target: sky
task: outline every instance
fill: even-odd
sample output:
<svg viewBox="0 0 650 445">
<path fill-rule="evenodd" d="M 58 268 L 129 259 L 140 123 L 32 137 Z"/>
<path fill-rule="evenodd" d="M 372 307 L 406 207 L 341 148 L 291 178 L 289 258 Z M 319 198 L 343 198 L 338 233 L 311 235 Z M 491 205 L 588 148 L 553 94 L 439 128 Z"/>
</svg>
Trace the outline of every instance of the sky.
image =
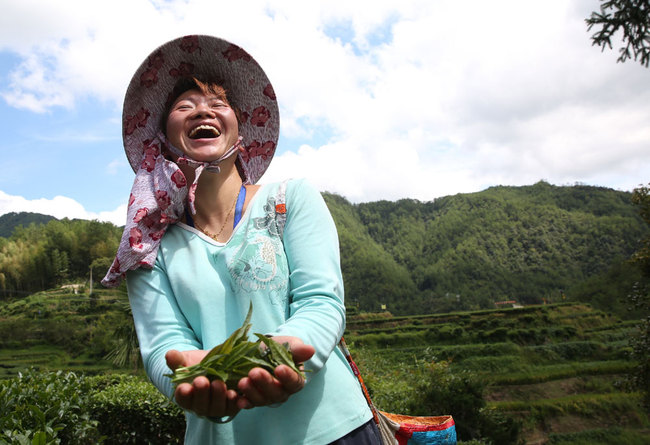
<svg viewBox="0 0 650 445">
<path fill-rule="evenodd" d="M 162 43 L 186 34 L 211 34 L 244 47 L 264 69 L 273 84 L 280 105 L 281 135 L 274 159 L 261 184 L 296 177 L 306 177 L 322 191 L 338 193 L 353 203 L 410 198 L 426 201 L 453 194 L 477 192 L 496 185 L 526 186 L 542 180 L 558 185 L 586 184 L 628 191 L 650 181 L 650 70 L 636 62 L 616 63 L 617 52 L 593 46 L 584 19 L 600 6 L 598 0 L 381 0 L 329 1 L 92 0 L 0 0 L 0 166 L 0 213 L 28 211 L 69 218 L 99 219 L 123 226 L 126 216 L 126 203 L 134 176 L 123 152 L 121 124 L 122 101 L 131 76 L 148 54 Z"/>
</svg>

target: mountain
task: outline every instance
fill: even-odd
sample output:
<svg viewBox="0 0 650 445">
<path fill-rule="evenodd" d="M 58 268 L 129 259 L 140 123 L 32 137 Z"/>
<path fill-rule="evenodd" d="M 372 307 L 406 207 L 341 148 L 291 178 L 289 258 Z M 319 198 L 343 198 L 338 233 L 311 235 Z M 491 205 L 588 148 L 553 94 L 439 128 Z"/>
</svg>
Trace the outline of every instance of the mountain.
<svg viewBox="0 0 650 445">
<path fill-rule="evenodd" d="M 387 310 L 396 315 L 419 314 L 495 308 L 495 302 L 514 301 L 522 305 L 566 300 L 592 302 L 600 309 L 628 317 L 624 301 L 640 273 L 627 261 L 641 246 L 650 231 L 632 201 L 632 193 L 591 186 L 556 186 L 540 182 L 531 186 L 515 187 L 497 186 L 480 192 L 448 196 L 426 202 L 409 199 L 353 204 L 343 197 L 329 193 L 323 194 L 338 229 L 347 306 L 352 310 L 371 311 Z M 109 223 L 65 219 L 50 221 L 42 227 L 27 227 L 9 239 L 0 238 L 0 291 L 4 297 L 46 289 L 65 282 L 87 280 L 90 267 L 107 269 L 119 242 L 121 229 Z"/>
<path fill-rule="evenodd" d="M 20 226 L 26 227 L 32 223 L 39 224 L 45 224 L 51 220 L 55 219 L 54 217 L 37 213 L 25 212 L 15 213 L 17 212 L 11 212 L 0 216 L 0 237 L 10 237 L 15 227 Z"/>
<path fill-rule="evenodd" d="M 589 298 L 589 289 L 583 283 L 612 273 L 612 268 L 625 270 L 617 276 L 623 281 L 617 291 L 620 295 L 608 295 L 614 306 L 636 277 L 636 271 L 624 262 L 639 248 L 649 231 L 632 202 L 630 193 L 589 186 L 554 186 L 542 181 L 531 186 L 517 187 L 493 187 L 481 192 L 443 197 L 430 202 L 412 200 L 382 201 L 354 205 L 339 196 L 326 194 L 325 198 L 339 229 L 344 274 L 355 277 L 353 281 L 346 281 L 346 298 L 359 296 L 362 308 L 378 310 L 383 303 L 393 313 L 409 314 L 494 307 L 494 302 L 515 300 L 522 304 L 558 301 L 564 298 Z"/>
</svg>

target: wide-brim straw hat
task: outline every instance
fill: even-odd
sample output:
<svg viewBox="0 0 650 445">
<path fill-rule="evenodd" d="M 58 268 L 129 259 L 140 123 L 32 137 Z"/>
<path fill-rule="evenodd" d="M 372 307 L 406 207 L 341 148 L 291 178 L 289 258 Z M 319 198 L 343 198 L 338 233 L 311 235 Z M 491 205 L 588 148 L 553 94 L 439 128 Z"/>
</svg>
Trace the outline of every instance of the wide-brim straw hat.
<svg viewBox="0 0 650 445">
<path fill-rule="evenodd" d="M 127 89 L 123 110 L 123 139 L 127 158 L 136 173 L 143 162 L 144 148 L 161 133 L 163 117 L 173 89 L 178 80 L 183 77 L 195 77 L 202 80 L 215 81 L 225 89 L 229 100 L 240 112 L 239 134 L 243 137 L 243 150 L 239 155 L 239 160 L 249 183 L 256 183 L 267 169 L 275 151 L 279 136 L 279 110 L 273 87 L 260 65 L 244 50 L 238 46 L 220 38 L 204 35 L 192 35 L 175 39 L 160 46 L 147 57 L 134 74 Z"/>
</svg>

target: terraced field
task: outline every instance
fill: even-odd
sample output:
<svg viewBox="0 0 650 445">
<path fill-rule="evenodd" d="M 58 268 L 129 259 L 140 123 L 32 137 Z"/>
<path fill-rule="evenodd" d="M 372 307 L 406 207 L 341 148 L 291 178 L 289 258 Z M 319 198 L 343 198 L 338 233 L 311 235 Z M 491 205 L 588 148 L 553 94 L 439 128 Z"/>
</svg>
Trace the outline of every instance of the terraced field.
<svg viewBox="0 0 650 445">
<path fill-rule="evenodd" d="M 77 294 L 70 290 L 61 289 L 31 295 L 25 298 L 9 302 L 0 302 L 0 378 L 14 376 L 18 371 L 32 366 L 44 370 L 56 370 L 60 369 L 96 373 L 115 370 L 114 366 L 103 358 L 115 344 L 114 328 L 125 320 L 121 306 L 124 302 L 124 297 L 108 291 L 100 291 L 91 298 L 87 295 Z"/>
<path fill-rule="evenodd" d="M 650 432 L 647 414 L 639 406 L 639 394 L 625 391 L 626 375 L 636 364 L 629 360 L 627 340 L 635 328 L 635 322 L 626 322 L 582 304 L 564 304 L 463 313 L 409 317 L 392 317 L 388 315 L 373 318 L 349 317 L 347 339 L 358 356 L 358 360 L 378 407 L 390 411 L 403 412 L 413 408 L 413 403 L 404 402 L 419 396 L 411 392 L 422 376 L 416 369 L 424 364 L 445 363 L 452 374 L 471 373 L 486 385 L 484 391 L 485 409 L 502 413 L 521 421 L 523 439 L 528 444 L 558 443 L 617 444 L 625 437 L 625 443 L 650 443 Z"/>
</svg>

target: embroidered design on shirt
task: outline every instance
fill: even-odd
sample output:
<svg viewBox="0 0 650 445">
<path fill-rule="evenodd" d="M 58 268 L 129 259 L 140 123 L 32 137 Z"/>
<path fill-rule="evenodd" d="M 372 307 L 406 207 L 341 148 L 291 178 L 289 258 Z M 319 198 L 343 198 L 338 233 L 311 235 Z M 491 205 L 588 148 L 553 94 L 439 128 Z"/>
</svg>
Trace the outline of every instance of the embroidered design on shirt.
<svg viewBox="0 0 650 445">
<path fill-rule="evenodd" d="M 275 198 L 270 196 L 263 208 L 265 215 L 264 217 L 253 218 L 253 222 L 256 229 L 267 229 L 269 233 L 273 236 L 279 236 L 279 233 L 276 221 L 276 217 Z"/>
<path fill-rule="evenodd" d="M 269 197 L 264 207 L 264 216 L 252 219 L 246 231 L 243 242 L 228 262 L 228 267 L 236 285 L 240 290 L 247 293 L 262 290 L 268 291 L 270 299 L 273 304 L 283 304 L 286 300 L 288 293 L 288 266 L 283 244 L 278 233 L 278 229 L 275 219 L 275 198 Z"/>
</svg>

